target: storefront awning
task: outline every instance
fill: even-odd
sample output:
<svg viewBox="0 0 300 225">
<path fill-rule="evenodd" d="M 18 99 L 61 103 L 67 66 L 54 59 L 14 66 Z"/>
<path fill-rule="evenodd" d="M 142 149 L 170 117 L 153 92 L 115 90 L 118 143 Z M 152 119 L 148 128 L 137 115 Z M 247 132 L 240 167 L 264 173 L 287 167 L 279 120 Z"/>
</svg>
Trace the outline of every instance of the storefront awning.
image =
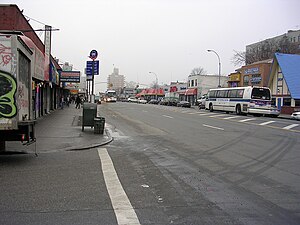
<svg viewBox="0 0 300 225">
<path fill-rule="evenodd" d="M 188 89 L 185 91 L 185 95 L 197 95 L 197 88 L 190 88 L 192 89 Z"/>
</svg>

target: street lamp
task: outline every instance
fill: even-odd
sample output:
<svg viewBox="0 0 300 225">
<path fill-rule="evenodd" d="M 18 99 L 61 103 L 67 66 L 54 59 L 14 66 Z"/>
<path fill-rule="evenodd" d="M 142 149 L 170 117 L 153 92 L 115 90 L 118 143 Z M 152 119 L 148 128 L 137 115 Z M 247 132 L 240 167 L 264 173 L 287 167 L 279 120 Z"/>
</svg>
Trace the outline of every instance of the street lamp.
<svg viewBox="0 0 300 225">
<path fill-rule="evenodd" d="M 149 72 L 150 74 L 154 74 L 156 78 L 155 91 L 156 89 L 156 101 L 158 98 L 158 94 L 157 96 L 158 92 L 157 94 L 158 90 L 157 91 L 158 83 L 158 79 L 157 74 L 153 72 Z"/>
<path fill-rule="evenodd" d="M 221 68 L 221 63 L 220 58 L 216 51 L 210 49 L 206 51 L 211 52 L 212 52 L 216 54 L 218 58 L 219 64 L 219 76 L 218 87 L 221 87 L 220 82 Z"/>
</svg>

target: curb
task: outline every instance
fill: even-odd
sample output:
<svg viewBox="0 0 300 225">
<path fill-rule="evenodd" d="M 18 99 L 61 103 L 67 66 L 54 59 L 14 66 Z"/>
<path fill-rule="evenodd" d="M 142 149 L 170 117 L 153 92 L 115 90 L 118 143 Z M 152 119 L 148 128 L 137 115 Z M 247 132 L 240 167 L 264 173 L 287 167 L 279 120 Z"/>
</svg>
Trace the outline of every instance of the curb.
<svg viewBox="0 0 300 225">
<path fill-rule="evenodd" d="M 106 135 L 108 138 L 108 140 L 98 144 L 94 144 L 89 146 L 76 147 L 72 148 L 61 149 L 61 151 L 73 151 L 88 150 L 94 148 L 100 147 L 108 144 L 112 142 L 114 139 L 110 134 L 106 128 L 105 130 Z"/>
</svg>

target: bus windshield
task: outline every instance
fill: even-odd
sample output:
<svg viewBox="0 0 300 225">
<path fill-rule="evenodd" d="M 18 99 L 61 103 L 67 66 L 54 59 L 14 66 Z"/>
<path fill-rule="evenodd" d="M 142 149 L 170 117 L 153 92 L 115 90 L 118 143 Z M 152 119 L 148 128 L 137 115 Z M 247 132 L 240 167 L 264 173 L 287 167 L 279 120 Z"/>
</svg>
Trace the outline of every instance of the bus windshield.
<svg viewBox="0 0 300 225">
<path fill-rule="evenodd" d="M 114 91 L 107 91 L 105 95 L 108 97 L 116 97 L 116 92 Z"/>
<path fill-rule="evenodd" d="M 254 99 L 268 100 L 272 99 L 271 98 L 270 90 L 265 88 L 253 88 L 251 98 Z"/>
</svg>

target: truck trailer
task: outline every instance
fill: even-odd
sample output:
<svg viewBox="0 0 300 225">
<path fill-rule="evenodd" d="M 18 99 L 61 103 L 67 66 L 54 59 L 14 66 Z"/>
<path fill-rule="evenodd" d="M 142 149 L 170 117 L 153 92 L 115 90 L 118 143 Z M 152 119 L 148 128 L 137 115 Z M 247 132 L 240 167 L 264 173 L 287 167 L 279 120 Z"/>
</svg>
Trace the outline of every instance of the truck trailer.
<svg viewBox="0 0 300 225">
<path fill-rule="evenodd" d="M 0 151 L 5 151 L 5 141 L 20 141 L 24 144 L 30 144 L 35 142 L 35 135 L 34 131 L 35 121 L 33 118 L 32 81 L 32 77 L 34 70 L 34 51 L 26 44 L 21 35 L 11 34 L 4 34 L 0 33 Z"/>
</svg>

